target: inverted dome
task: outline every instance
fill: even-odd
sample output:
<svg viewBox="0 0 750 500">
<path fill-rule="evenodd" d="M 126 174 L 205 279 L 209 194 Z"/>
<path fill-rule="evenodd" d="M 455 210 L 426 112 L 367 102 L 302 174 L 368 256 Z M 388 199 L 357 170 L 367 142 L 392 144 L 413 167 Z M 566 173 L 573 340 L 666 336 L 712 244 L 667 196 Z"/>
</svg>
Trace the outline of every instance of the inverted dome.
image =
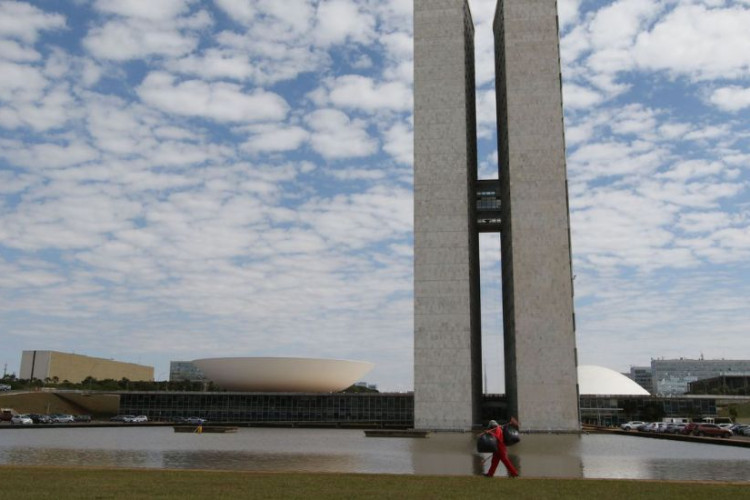
<svg viewBox="0 0 750 500">
<path fill-rule="evenodd" d="M 226 390 L 248 392 L 336 392 L 345 389 L 361 378 L 374 367 L 373 363 L 361 361 L 307 358 L 264 357 L 230 357 L 226 358 L 208 358 L 193 360 L 192 363 L 200 369 L 207 378 Z"/>
<path fill-rule="evenodd" d="M 623 396 L 627 395 L 638 396 L 647 396 L 651 394 L 634 381 L 626 376 L 608 368 L 592 365 L 583 365 L 578 367 L 579 395 L 614 395 Z"/>
</svg>

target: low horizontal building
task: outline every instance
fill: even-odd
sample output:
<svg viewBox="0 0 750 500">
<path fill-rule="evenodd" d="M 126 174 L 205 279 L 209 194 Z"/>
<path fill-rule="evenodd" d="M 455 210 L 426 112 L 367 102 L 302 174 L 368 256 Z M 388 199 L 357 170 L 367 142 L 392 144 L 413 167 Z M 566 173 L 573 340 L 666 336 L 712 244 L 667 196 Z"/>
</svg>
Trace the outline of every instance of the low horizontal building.
<svg viewBox="0 0 750 500">
<path fill-rule="evenodd" d="M 147 415 L 151 421 L 174 421 L 182 417 L 198 416 L 214 423 L 245 423 L 299 426 L 322 424 L 342 426 L 363 427 L 375 426 L 405 428 L 413 427 L 413 393 L 335 393 L 331 394 L 299 393 L 247 393 L 225 392 L 121 392 L 119 412 L 123 414 Z"/>
<path fill-rule="evenodd" d="M 132 381 L 152 381 L 154 377 L 154 367 L 82 355 L 53 351 L 31 350 L 22 352 L 21 366 L 19 375 L 19 379 L 30 379 L 67 381 L 74 383 L 79 383 L 90 377 L 100 380 L 110 379 L 119 380 L 125 378 Z"/>
</svg>

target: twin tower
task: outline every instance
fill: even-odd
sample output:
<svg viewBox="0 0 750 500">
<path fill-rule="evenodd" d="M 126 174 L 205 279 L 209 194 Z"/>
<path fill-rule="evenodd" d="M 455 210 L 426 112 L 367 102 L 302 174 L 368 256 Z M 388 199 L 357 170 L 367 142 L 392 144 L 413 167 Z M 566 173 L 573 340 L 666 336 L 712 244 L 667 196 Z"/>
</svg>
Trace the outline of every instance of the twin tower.
<svg viewBox="0 0 750 500">
<path fill-rule="evenodd" d="M 509 414 L 517 417 L 523 429 L 535 431 L 574 431 L 579 429 L 576 347 L 558 29 L 556 0 L 499 0 L 494 21 L 499 180 L 478 180 L 475 112 L 474 27 L 467 0 L 414 0 L 414 375 L 415 429 L 465 430 L 481 424 L 482 380 L 479 232 L 499 232 L 501 236 L 502 292 L 506 394 Z"/>
</svg>

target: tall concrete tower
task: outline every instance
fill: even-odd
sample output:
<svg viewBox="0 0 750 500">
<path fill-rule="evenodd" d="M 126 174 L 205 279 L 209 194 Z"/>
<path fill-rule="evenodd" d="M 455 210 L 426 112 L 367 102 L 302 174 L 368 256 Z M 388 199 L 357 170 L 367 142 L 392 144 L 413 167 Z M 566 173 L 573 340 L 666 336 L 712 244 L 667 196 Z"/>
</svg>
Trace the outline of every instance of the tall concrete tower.
<svg viewBox="0 0 750 500">
<path fill-rule="evenodd" d="M 415 268 L 414 317 L 415 427 L 425 429 L 468 429 L 478 420 L 481 395 L 481 350 L 478 237 L 476 229 L 476 126 L 475 109 L 473 23 L 466 0 L 414 0 L 414 256 Z"/>
<path fill-rule="evenodd" d="M 568 197 L 566 172 L 557 6 L 556 0 L 499 0 L 494 21 L 496 65 L 496 89 L 501 217 L 502 278 L 506 387 L 509 411 L 518 416 L 525 427 L 540 430 L 579 430 L 577 374 Z"/>
<path fill-rule="evenodd" d="M 480 423 L 481 387 L 481 345 L 478 232 L 501 232 L 506 389 L 509 410 L 528 430 L 577 430 L 579 425 L 569 228 L 556 0 L 499 0 L 494 27 L 496 42 L 496 80 L 499 152 L 499 181 L 477 181 L 473 24 L 467 0 L 414 0 L 414 200 L 414 256 L 415 268 L 414 359 L 415 427 L 425 429 L 468 429 Z"/>
</svg>

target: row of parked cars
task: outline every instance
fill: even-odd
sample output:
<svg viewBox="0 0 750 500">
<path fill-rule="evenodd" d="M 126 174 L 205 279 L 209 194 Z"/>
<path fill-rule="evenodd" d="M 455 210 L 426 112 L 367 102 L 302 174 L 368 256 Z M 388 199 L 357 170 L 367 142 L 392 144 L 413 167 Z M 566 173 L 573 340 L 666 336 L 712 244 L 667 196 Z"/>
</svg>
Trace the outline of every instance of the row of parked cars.
<svg viewBox="0 0 750 500">
<path fill-rule="evenodd" d="M 665 433 L 714 437 L 729 438 L 735 435 L 739 435 L 750 436 L 750 426 L 741 424 L 720 424 L 695 422 L 683 423 L 651 422 L 632 421 L 620 425 L 621 429 L 626 431 L 635 430 L 642 432 Z"/>
<path fill-rule="evenodd" d="M 48 415 L 31 413 L 32 414 L 17 414 L 12 416 L 10 420 L 11 425 L 52 424 L 83 422 L 90 422 L 92 418 L 88 415 L 54 414 Z"/>
<path fill-rule="evenodd" d="M 109 419 L 113 422 L 134 423 L 144 423 L 148 422 L 148 417 L 145 415 L 117 415 Z"/>
</svg>

